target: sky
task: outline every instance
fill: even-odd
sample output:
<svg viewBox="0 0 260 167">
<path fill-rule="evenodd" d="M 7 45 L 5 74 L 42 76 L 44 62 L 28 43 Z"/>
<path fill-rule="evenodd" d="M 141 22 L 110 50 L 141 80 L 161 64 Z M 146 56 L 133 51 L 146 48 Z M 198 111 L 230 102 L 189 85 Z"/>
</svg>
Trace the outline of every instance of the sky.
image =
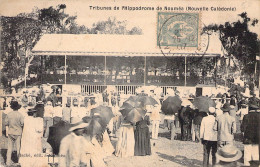
<svg viewBox="0 0 260 167">
<path fill-rule="evenodd" d="M 43 8 L 47 8 L 51 6 L 56 6 L 59 4 L 66 4 L 66 8 L 65 12 L 71 15 L 76 15 L 78 24 L 88 26 L 86 27 L 91 27 L 93 23 L 95 23 L 99 21 L 106 20 L 110 17 L 116 17 L 117 20 L 122 21 L 126 20 L 129 28 L 135 26 L 142 28 L 144 35 L 151 35 L 156 33 L 157 15 L 157 11 L 127 11 L 119 10 L 115 11 L 95 10 L 90 10 L 90 6 L 108 7 L 112 7 L 117 6 L 121 8 L 121 6 L 147 6 L 156 8 L 158 6 L 162 7 L 166 6 L 171 7 L 209 7 L 209 11 L 202 11 L 201 14 L 202 14 L 201 21 L 203 25 L 216 24 L 222 24 L 228 21 L 231 22 L 238 20 L 238 14 L 243 12 L 247 12 L 249 17 L 256 18 L 260 21 L 260 0 L 241 0 L 237 1 L 233 0 L 220 0 L 216 1 L 212 0 L 211 1 L 187 0 L 185 2 L 181 1 L 168 1 L 170 0 L 162 1 L 157 0 L 145 1 L 114 1 L 108 0 L 104 1 L 98 0 L 95 1 L 83 0 L 25 0 L 0 0 L 0 15 L 9 16 L 14 16 L 20 13 L 25 12 L 31 12 L 34 7 Z M 211 7 L 232 7 L 237 9 L 230 12 L 224 11 L 226 12 L 210 11 Z M 255 32 L 260 36 L 260 23 L 255 27 L 250 27 L 251 31 Z"/>
</svg>

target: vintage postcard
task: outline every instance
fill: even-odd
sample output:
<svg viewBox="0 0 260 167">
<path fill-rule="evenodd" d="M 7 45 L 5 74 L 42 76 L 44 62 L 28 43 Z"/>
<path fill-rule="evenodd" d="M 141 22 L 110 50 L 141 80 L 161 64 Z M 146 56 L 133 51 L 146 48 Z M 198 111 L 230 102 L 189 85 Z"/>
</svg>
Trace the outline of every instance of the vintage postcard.
<svg viewBox="0 0 260 167">
<path fill-rule="evenodd" d="M 115 167 L 202 166 L 215 165 L 242 166 L 259 165 L 259 123 L 260 119 L 259 78 L 260 0 L 205 0 L 168 1 L 156 0 L 148 1 L 98 0 L 94 1 L 84 0 L 0 0 L 0 82 L 0 166 L 43 167 L 68 167 L 72 166 L 99 167 Z"/>
</svg>

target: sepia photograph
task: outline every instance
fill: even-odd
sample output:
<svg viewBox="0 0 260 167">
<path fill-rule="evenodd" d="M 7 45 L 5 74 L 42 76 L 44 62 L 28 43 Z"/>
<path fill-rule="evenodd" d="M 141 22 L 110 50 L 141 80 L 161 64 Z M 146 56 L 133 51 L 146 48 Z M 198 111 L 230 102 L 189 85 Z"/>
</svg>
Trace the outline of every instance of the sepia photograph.
<svg viewBox="0 0 260 167">
<path fill-rule="evenodd" d="M 153 0 L 149 1 L 99 0 L 0 0 L 0 155 L 0 166 L 7 167 L 199 167 L 229 167 L 260 166 L 260 100 L 259 95 L 260 81 L 260 0 L 191 0 L 183 1 Z"/>
</svg>

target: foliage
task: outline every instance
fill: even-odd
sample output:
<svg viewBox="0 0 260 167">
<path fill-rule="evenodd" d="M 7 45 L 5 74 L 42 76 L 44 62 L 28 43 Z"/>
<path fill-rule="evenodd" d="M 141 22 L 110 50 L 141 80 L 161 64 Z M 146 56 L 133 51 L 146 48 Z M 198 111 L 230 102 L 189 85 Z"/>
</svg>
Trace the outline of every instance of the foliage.
<svg viewBox="0 0 260 167">
<path fill-rule="evenodd" d="M 143 30 L 138 27 L 134 27 L 130 30 L 126 29 L 127 23 L 126 21 L 119 21 L 115 18 L 108 18 L 108 20 L 106 21 L 101 21 L 97 23 L 93 24 L 92 28 L 88 29 L 88 33 L 93 34 L 116 34 L 133 35 L 141 35 Z"/>
<path fill-rule="evenodd" d="M 3 68 L 1 72 L 1 83 L 6 87 L 10 87 L 10 82 L 14 79 L 20 78 L 24 78 L 24 75 L 37 72 L 37 74 L 41 74 L 41 70 L 39 70 L 41 63 L 40 58 L 35 59 L 33 55 L 31 55 L 30 51 L 35 45 L 44 33 L 52 33 L 75 34 L 95 34 L 99 33 L 106 34 L 126 34 L 133 35 L 142 34 L 142 30 L 138 27 L 134 27 L 129 30 L 126 27 L 127 23 L 124 21 L 117 21 L 114 17 L 114 19 L 109 18 L 107 21 L 102 21 L 92 25 L 94 26 L 89 29 L 83 25 L 78 25 L 76 21 L 78 16 L 70 16 L 65 12 L 66 6 L 65 4 L 61 4 L 56 7 L 51 6 L 51 7 L 42 9 L 34 8 L 31 13 L 21 13 L 14 17 L 0 16 L 1 23 L 1 27 L 0 31 L 1 35 L 1 62 L 3 62 Z M 33 64 L 33 67 L 30 68 L 28 67 Z"/>
<path fill-rule="evenodd" d="M 235 65 L 240 65 L 240 67 L 238 66 L 243 73 L 251 76 L 254 72 L 254 67 L 256 60 L 256 56 L 259 52 L 259 43 L 257 38 L 257 34 L 250 31 L 250 26 L 254 26 L 258 23 L 258 19 L 252 19 L 248 17 L 246 12 L 240 14 L 239 15 L 242 20 L 238 20 L 235 22 L 229 23 L 231 22 L 227 22 L 224 24 L 217 25 L 215 24 L 210 25 L 203 28 L 203 32 L 212 31 L 221 33 L 220 34 L 220 39 L 222 43 L 223 46 L 227 52 L 227 55 L 230 60 L 233 57 L 238 60 L 238 64 Z"/>
</svg>

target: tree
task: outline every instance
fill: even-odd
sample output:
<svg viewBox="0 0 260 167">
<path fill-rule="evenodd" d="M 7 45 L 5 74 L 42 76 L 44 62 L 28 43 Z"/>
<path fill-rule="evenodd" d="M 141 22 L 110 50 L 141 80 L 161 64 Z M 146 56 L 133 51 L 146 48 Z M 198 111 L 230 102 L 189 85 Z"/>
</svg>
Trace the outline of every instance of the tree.
<svg viewBox="0 0 260 167">
<path fill-rule="evenodd" d="M 138 28 L 139 27 L 134 27 L 130 30 L 126 29 L 127 23 L 126 21 L 119 21 L 115 18 L 111 18 L 111 17 L 106 21 L 101 21 L 97 23 L 93 24 L 92 28 L 88 29 L 88 33 L 91 34 L 117 34 L 134 35 L 141 35 L 142 33 L 142 29 Z"/>
<path fill-rule="evenodd" d="M 227 22 L 224 24 L 217 25 L 215 24 L 210 25 L 203 28 L 203 32 L 211 31 L 218 32 L 219 32 L 220 36 L 219 37 L 225 50 L 226 50 L 228 59 L 229 59 L 229 66 L 231 60 L 237 60 L 238 64 L 234 61 L 237 69 L 241 70 L 242 75 L 243 74 L 248 75 L 251 77 L 253 76 L 255 64 L 256 62 L 256 56 L 259 52 L 259 42 L 257 38 L 258 37 L 256 33 L 250 31 L 250 26 L 254 26 L 258 23 L 258 19 L 252 19 L 248 17 L 246 12 L 240 14 L 239 15 L 242 20 L 238 20 L 235 22 L 229 23 L 231 22 Z"/>
<path fill-rule="evenodd" d="M 1 62 L 4 62 L 2 72 L 1 80 L 5 88 L 10 88 L 12 80 L 28 74 L 29 67 L 34 57 L 30 52 L 35 45 L 38 41 L 43 33 L 86 33 L 86 26 L 78 26 L 76 23 L 76 16 L 70 16 L 64 12 L 66 5 L 60 5 L 56 8 L 52 7 L 41 9 L 36 8 L 30 13 L 21 13 L 14 17 L 1 16 L 1 31 Z"/>
</svg>

